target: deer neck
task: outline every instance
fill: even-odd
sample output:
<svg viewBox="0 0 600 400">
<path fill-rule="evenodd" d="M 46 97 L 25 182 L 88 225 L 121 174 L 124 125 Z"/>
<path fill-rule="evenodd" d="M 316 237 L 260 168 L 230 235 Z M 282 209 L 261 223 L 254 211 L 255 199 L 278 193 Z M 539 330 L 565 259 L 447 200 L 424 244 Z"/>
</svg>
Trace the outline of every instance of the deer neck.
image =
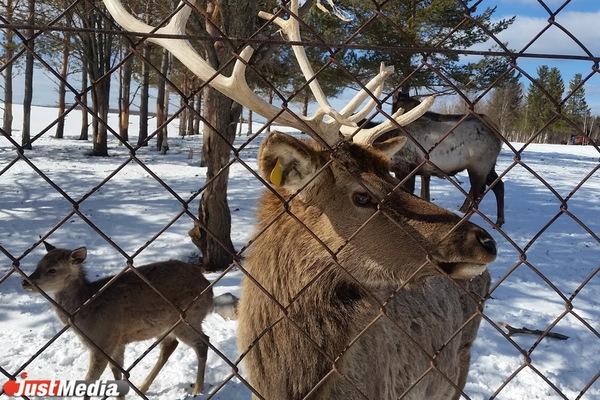
<svg viewBox="0 0 600 400">
<path fill-rule="evenodd" d="M 80 272 L 79 274 L 70 278 L 66 283 L 63 289 L 57 292 L 55 299 L 59 306 L 63 308 L 67 312 L 71 313 L 78 309 L 83 303 L 93 295 L 90 284 L 85 277 L 84 273 Z M 61 312 L 57 310 L 62 320 L 64 317 Z"/>
</svg>

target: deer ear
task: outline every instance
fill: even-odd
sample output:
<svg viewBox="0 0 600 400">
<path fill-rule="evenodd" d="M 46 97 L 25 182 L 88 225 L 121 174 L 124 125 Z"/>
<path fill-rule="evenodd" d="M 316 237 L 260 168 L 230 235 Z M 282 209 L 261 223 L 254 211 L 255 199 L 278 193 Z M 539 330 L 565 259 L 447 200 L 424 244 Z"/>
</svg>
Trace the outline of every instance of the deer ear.
<svg viewBox="0 0 600 400">
<path fill-rule="evenodd" d="M 401 150 L 405 146 L 407 142 L 407 138 L 402 136 L 397 136 L 399 137 L 394 137 L 383 142 L 379 143 L 374 143 L 373 146 L 376 150 L 380 151 L 386 155 L 391 160 L 397 152 Z"/>
<path fill-rule="evenodd" d="M 70 255 L 70 260 L 75 264 L 82 264 L 85 260 L 87 256 L 87 251 L 86 247 L 80 247 L 80 248 L 73 250 Z"/>
<path fill-rule="evenodd" d="M 297 139 L 289 135 L 275 132 L 262 143 L 259 155 L 259 168 L 262 176 L 268 180 L 273 186 L 283 188 L 290 192 L 295 192 L 306 184 L 322 166 L 323 162 L 320 151 L 312 147 L 306 142 Z"/>
<path fill-rule="evenodd" d="M 47 252 L 49 252 L 57 248 L 44 240 L 43 243 Z"/>
</svg>

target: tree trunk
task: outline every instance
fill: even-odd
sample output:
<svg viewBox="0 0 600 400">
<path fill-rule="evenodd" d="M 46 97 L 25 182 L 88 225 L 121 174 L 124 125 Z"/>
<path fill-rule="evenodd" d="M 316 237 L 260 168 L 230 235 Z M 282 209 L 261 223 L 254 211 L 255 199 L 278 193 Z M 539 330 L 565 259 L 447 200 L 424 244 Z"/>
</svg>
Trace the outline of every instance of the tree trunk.
<svg viewBox="0 0 600 400">
<path fill-rule="evenodd" d="M 120 110 L 119 119 L 119 133 L 122 140 L 129 141 L 129 134 L 130 107 L 131 95 L 131 86 L 133 67 L 133 57 L 129 57 L 122 66 L 121 69 L 120 81 L 121 81 L 119 106 Z"/>
<path fill-rule="evenodd" d="M 198 135 L 200 135 L 200 127 L 202 111 L 202 105 L 204 89 L 203 89 L 198 92 L 196 96 L 195 107 L 194 119 L 193 126 L 193 134 Z"/>
<path fill-rule="evenodd" d="M 140 106 L 138 146 L 147 146 L 148 128 L 148 114 L 150 74 L 149 65 L 142 59 L 142 78 Z M 150 56 L 150 48 L 148 44 L 143 45 L 143 57 L 148 60 Z"/>
<path fill-rule="evenodd" d="M 237 128 L 237 136 L 240 137 L 242 136 L 243 115 L 243 107 L 242 110 L 240 113 L 240 115 Z"/>
<path fill-rule="evenodd" d="M 253 112 L 250 108 L 248 111 L 248 119 L 247 124 L 248 122 L 247 131 L 247 136 L 251 136 L 253 133 Z"/>
<path fill-rule="evenodd" d="M 92 99 L 95 113 L 94 124 L 94 131 L 93 156 L 108 156 L 107 139 L 107 134 L 108 132 L 106 124 L 108 123 L 109 103 L 110 91 L 110 77 L 97 81 L 92 92 Z"/>
<path fill-rule="evenodd" d="M 274 90 L 270 89 L 269 92 L 268 98 L 269 102 L 269 104 L 273 105 L 274 95 Z M 271 133 L 271 128 L 272 124 L 270 123 L 268 123 L 267 128 L 267 133 Z"/>
<path fill-rule="evenodd" d="M 201 251 L 203 256 L 203 265 L 206 271 L 215 271 L 225 269 L 233 260 L 234 249 L 230 238 L 231 228 L 231 218 L 227 200 L 227 186 L 229 170 L 225 170 L 218 174 L 229 161 L 230 145 L 235 140 L 236 127 L 234 122 L 238 120 L 242 107 L 213 89 L 206 89 L 205 117 L 210 124 L 225 137 L 225 141 L 221 136 L 206 125 L 203 134 L 203 157 L 207 167 L 206 181 L 214 180 L 204 189 L 199 210 L 199 218 L 211 234 L 209 234 L 197 224 L 190 232 L 191 239 Z"/>
<path fill-rule="evenodd" d="M 195 134 L 194 130 L 195 112 L 194 114 L 195 108 L 195 102 L 199 100 L 199 94 L 198 94 L 191 96 L 189 100 L 189 107 L 187 110 L 187 131 L 186 131 L 188 136 L 193 135 Z"/>
<path fill-rule="evenodd" d="M 230 237 L 231 225 L 231 218 L 227 200 L 228 169 L 220 171 L 229 161 L 232 143 L 235 138 L 236 126 L 242 107 L 213 89 L 207 87 L 203 117 L 216 131 L 205 126 L 203 134 L 203 153 L 207 167 L 206 181 L 211 182 L 203 191 L 198 214 L 199 222 L 190 233 L 192 239 L 202 252 L 204 269 L 208 271 L 221 270 L 228 267 L 233 260 L 234 250 Z M 223 25 L 223 32 L 232 37 L 245 37 L 253 31 L 256 12 L 256 0 L 220 0 L 220 21 L 215 21 Z M 204 47 L 213 68 L 218 69 L 230 60 L 230 50 L 211 43 Z M 231 73 L 231 65 L 222 72 L 227 76 Z"/>
<path fill-rule="evenodd" d="M 304 116 L 308 116 L 308 109 L 310 101 L 310 94 L 309 89 L 307 86 L 304 90 L 303 106 L 302 111 L 302 115 Z"/>
<path fill-rule="evenodd" d="M 163 50 L 162 54 L 160 74 L 158 82 L 158 89 L 156 102 L 157 138 L 157 151 L 165 153 L 169 148 L 163 145 L 166 144 L 167 128 L 166 126 L 160 127 L 165 124 L 167 118 L 165 110 L 166 104 L 166 79 L 169 68 L 169 54 L 167 50 Z"/>
<path fill-rule="evenodd" d="M 34 43 L 32 39 L 29 43 L 31 49 L 27 51 L 25 63 L 25 91 L 23 105 L 23 117 L 22 140 L 22 145 L 24 149 L 32 149 L 31 141 L 31 109 L 33 94 L 33 83 L 34 61 L 33 50 L 34 52 Z M 28 16 L 27 21 L 30 26 L 33 26 L 35 14 L 35 0 L 28 0 Z M 33 29 L 27 29 L 27 37 L 31 38 L 34 33 Z"/>
<path fill-rule="evenodd" d="M 60 76 L 62 78 L 59 85 L 58 114 L 58 119 L 55 138 L 62 139 L 64 136 L 64 131 L 65 119 L 64 115 L 66 106 L 66 81 L 68 73 L 70 46 L 70 36 L 66 31 L 63 35 L 63 44 Z"/>
<path fill-rule="evenodd" d="M 86 107 L 82 107 L 81 131 L 80 132 L 79 140 L 88 140 L 89 124 L 89 118 L 88 111 Z M 87 69 L 84 61 L 82 64 L 81 78 L 82 82 L 82 91 L 81 102 L 83 106 L 87 106 L 88 102 L 87 101 L 88 96 L 87 94 L 88 78 Z"/>
<path fill-rule="evenodd" d="M 178 132 L 181 137 L 186 136 L 187 124 L 187 113 L 188 111 L 186 98 L 189 94 L 189 91 L 187 83 L 187 77 L 184 76 L 182 86 L 182 90 L 183 94 L 180 98 L 180 102 L 179 127 Z"/>
<path fill-rule="evenodd" d="M 194 135 L 200 135 L 200 117 L 202 114 L 202 92 L 205 90 L 203 89 L 196 93 L 196 100 L 194 104 L 194 118 L 193 123 L 192 130 L 194 133 Z"/>
<path fill-rule="evenodd" d="M 2 130 L 5 135 L 11 136 L 12 132 L 13 112 L 12 113 L 13 91 L 13 62 L 9 62 L 5 67 L 4 76 L 4 99 L 3 122 Z M 14 34 L 10 29 L 6 29 L 4 40 L 4 54 L 7 61 L 13 57 L 14 53 Z M 9 23 L 14 22 L 12 21 L 13 11 L 13 4 L 12 0 L 7 0 L 5 8 L 6 12 L 6 18 Z"/>
</svg>

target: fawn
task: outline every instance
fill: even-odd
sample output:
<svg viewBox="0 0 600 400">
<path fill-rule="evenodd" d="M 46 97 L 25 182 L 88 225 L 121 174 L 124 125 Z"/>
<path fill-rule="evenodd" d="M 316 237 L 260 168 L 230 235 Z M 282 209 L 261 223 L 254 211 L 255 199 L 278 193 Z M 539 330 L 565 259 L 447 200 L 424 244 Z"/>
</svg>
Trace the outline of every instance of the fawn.
<svg viewBox="0 0 600 400">
<path fill-rule="evenodd" d="M 95 344 L 115 361 L 110 367 L 116 380 L 121 380 L 125 346 L 129 343 L 159 337 L 171 328 L 181 317 L 176 309 L 132 271 L 125 272 L 89 303 L 84 304 L 111 280 L 112 276 L 91 282 L 87 280 L 82 267 L 88 252 L 84 246 L 73 250 L 57 248 L 44 241 L 47 253 L 38 263 L 35 271 L 22 282 L 23 288 L 33 292 L 35 286 L 47 293 L 54 293 L 56 303 L 69 313 L 75 313 L 71 321 L 83 334 L 75 330 L 90 351 L 90 359 L 86 380 L 98 380 L 110 361 L 89 341 Z M 181 340 L 196 351 L 198 362 L 197 374 L 192 393 L 195 395 L 202 392 L 209 337 L 202 332 L 202 323 L 206 315 L 212 310 L 213 300 L 212 288 L 208 288 L 209 283 L 198 266 L 174 260 L 140 266 L 136 268 L 162 295 L 181 309 L 185 309 L 185 320 L 189 325 L 182 322 L 161 341 L 159 359 L 139 389 L 142 393 L 146 392 Z M 56 311 L 62 323 L 69 324 L 69 316 L 56 307 Z"/>
</svg>

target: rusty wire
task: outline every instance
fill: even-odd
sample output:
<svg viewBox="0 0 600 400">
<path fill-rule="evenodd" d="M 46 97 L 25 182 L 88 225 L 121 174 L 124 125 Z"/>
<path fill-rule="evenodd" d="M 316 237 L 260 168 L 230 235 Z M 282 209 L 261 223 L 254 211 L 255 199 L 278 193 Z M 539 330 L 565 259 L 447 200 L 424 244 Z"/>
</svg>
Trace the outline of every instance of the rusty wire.
<svg viewBox="0 0 600 400">
<path fill-rule="evenodd" d="M 568 201 L 600 167 L 598 166 L 584 177 L 564 199 L 547 181 L 521 159 L 522 152 L 556 120 L 565 121 L 571 128 L 585 135 L 580 126 L 562 113 L 562 108 L 574 91 L 562 99 L 554 99 L 541 84 L 516 63 L 518 59 L 528 58 L 590 61 L 593 65 L 591 71 L 581 80 L 580 88 L 599 71 L 600 58 L 587 49 L 574 35 L 556 21 L 556 17 L 569 2 L 568 0 L 553 12 L 542 0 L 538 2 L 548 13 L 548 24 L 519 51 L 510 50 L 472 16 L 481 0 L 468 7 L 466 0 L 457 0 L 464 8 L 464 18 L 441 40 L 433 45 L 422 44 L 412 47 L 355 44 L 352 40 L 378 18 L 384 19 L 393 28 L 402 29 L 382 12 L 393 1 L 373 2 L 374 13 L 353 35 L 337 43 L 326 42 L 313 28 L 291 12 L 284 1 L 276 15 L 286 14 L 299 20 L 304 30 L 308 30 L 315 39 L 309 41 L 291 42 L 274 37 L 265 38 L 260 35 L 271 26 L 272 21 L 266 22 L 249 38 L 230 38 L 216 27 L 219 37 L 201 38 L 191 35 L 173 35 L 157 34 L 156 30 L 167 23 L 179 8 L 166 15 L 150 34 L 125 32 L 113 23 L 111 29 L 78 28 L 58 24 L 69 11 L 85 1 L 111 22 L 104 10 L 91 0 L 75 0 L 47 25 L 15 23 L 0 15 L 0 29 L 12 31 L 21 42 L 20 49 L 0 67 L 0 72 L 28 51 L 42 66 L 58 80 L 63 82 L 75 98 L 75 103 L 43 130 L 31 138 L 30 144 L 37 140 L 79 106 L 86 110 L 129 150 L 129 157 L 95 186 L 78 199 L 73 198 L 43 172 L 26 154 L 23 146 L 0 129 L 14 148 L 16 155 L 0 172 L 0 178 L 20 159 L 26 163 L 71 205 L 71 210 L 47 232 L 21 254 L 13 254 L 0 244 L 0 251 L 12 262 L 12 267 L 0 280 L 0 285 L 13 275 L 27 277 L 20 262 L 75 214 L 126 259 L 126 266 L 74 312 L 65 310 L 43 291 L 37 288 L 47 301 L 69 317 L 69 322 L 15 371 L 8 371 L 0 365 L 0 374 L 13 379 L 66 331 L 72 329 L 87 337 L 77 326 L 75 319 L 78 312 L 96 299 L 123 274 L 130 271 L 138 276 L 179 315 L 179 320 L 158 338 L 128 368 L 115 362 L 104 350 L 90 340 L 91 344 L 122 372 L 125 379 L 140 397 L 147 398 L 129 379 L 129 372 L 177 326 L 183 324 L 197 331 L 185 318 L 185 312 L 192 304 L 183 309 L 175 305 L 137 270 L 133 259 L 185 215 L 218 242 L 217 238 L 188 207 L 216 179 L 235 163 L 239 163 L 282 203 L 282 210 L 255 235 L 254 240 L 264 234 L 277 220 L 287 215 L 303 227 L 332 258 L 331 268 L 338 268 L 363 290 L 378 307 L 377 315 L 350 341 L 341 354 L 331 357 L 288 313 L 296 300 L 326 272 L 328 267 L 315 274 L 289 304 L 282 304 L 245 269 L 241 261 L 251 242 L 230 255 L 234 261 L 202 293 L 217 285 L 233 268 L 237 268 L 281 310 L 283 315 L 266 328 L 236 360 L 231 360 L 211 344 L 206 343 L 231 369 L 231 373 L 213 389 L 208 398 L 212 398 L 233 378 L 239 379 L 257 398 L 264 398 L 240 373 L 239 366 L 249 351 L 275 326 L 285 321 L 299 331 L 331 365 L 331 369 L 305 398 L 317 391 L 330 375 L 336 373 L 352 385 L 362 398 L 369 399 L 368 393 L 362 393 L 358 385 L 337 368 L 337 363 L 351 346 L 374 324 L 381 319 L 387 319 L 430 360 L 431 364 L 404 392 L 402 399 L 429 373 L 438 373 L 466 399 L 471 398 L 435 365 L 436 354 L 431 354 L 386 312 L 386 306 L 403 287 L 410 282 L 410 278 L 383 302 L 374 295 L 338 261 L 337 256 L 376 215 L 383 215 L 402 229 L 381 206 L 407 180 L 415 176 L 423 164 L 416 168 L 386 196 L 378 199 L 379 207 L 342 246 L 333 250 L 290 210 L 290 202 L 321 173 L 333 164 L 342 165 L 336 159 L 337 147 L 331 148 L 331 158 L 310 181 L 288 198 L 281 197 L 240 155 L 241 151 L 263 133 L 276 117 L 268 121 L 239 147 L 228 142 L 226 134 L 217 130 L 190 105 L 188 100 L 211 83 L 209 79 L 187 94 L 167 77 L 162 76 L 178 95 L 184 98 L 184 107 L 177 109 L 140 144 L 133 146 L 121 138 L 119 134 L 82 102 L 81 98 L 103 79 L 109 79 L 129 58 L 136 57 L 160 75 L 161 70 L 142 54 L 140 49 L 150 37 L 167 37 L 226 42 L 234 52 L 217 70 L 218 75 L 238 60 L 237 51 L 249 44 L 268 46 L 296 44 L 324 49 L 331 55 L 314 77 L 331 66 L 339 68 L 353 79 L 356 86 L 366 90 L 364 84 L 336 57 L 342 50 L 364 50 L 421 55 L 422 63 L 395 89 L 377 101 L 376 114 L 381 117 L 392 119 L 382 108 L 403 83 L 422 70 L 431 71 L 467 102 L 469 110 L 432 148 L 426 149 L 404 128 L 396 124 L 398 129 L 420 148 L 427 158 L 426 163 L 436 167 L 427 156 L 468 117 L 475 117 L 487 126 L 515 154 L 514 160 L 484 193 L 518 165 L 525 168 L 555 196 L 561 205 L 558 211 L 524 246 L 518 245 L 508 234 L 475 206 L 444 237 L 449 235 L 474 214 L 479 215 L 517 251 L 519 258 L 491 288 L 486 297 L 475 295 L 451 280 L 476 306 L 476 311 L 454 332 L 449 332 L 442 349 L 474 319 L 482 318 L 503 336 L 523 357 L 523 364 L 507 378 L 490 398 L 495 398 L 523 369 L 528 368 L 548 384 L 559 397 L 567 398 L 559 388 L 531 363 L 531 354 L 559 321 L 571 314 L 598 338 L 600 334 L 574 310 L 573 301 L 584 286 L 596 276 L 598 269 L 592 271 L 570 297 L 566 295 L 527 258 L 527 251 L 548 228 L 562 215 L 566 215 L 600 243 L 598 236 L 579 218 L 568 209 Z M 542 92 L 555 108 L 555 113 L 547 123 L 532 134 L 520 149 L 515 148 L 496 128 L 474 111 L 477 103 L 499 83 L 501 76 L 493 82 L 473 101 L 442 70 L 427 59 L 430 54 L 476 55 L 504 57 L 510 60 L 510 68 L 503 74 L 518 71 Z M 162 228 L 130 255 L 79 210 L 80 205 L 108 182 L 130 162 L 138 165 L 164 188 L 166 197 L 180 204 L 182 209 Z M 230 148 L 232 157 L 219 171 L 188 198 L 182 198 L 135 154 L 173 120 L 181 116 L 186 109 L 200 118 L 205 127 L 215 132 Z M 523 348 L 483 311 L 483 302 L 519 268 L 524 266 L 537 275 L 564 301 L 565 311 L 553 320 L 530 348 Z M 78 90 L 62 78 L 58 72 L 31 47 L 32 40 L 48 32 L 88 32 L 123 37 L 129 45 L 128 53 L 103 76 L 84 90 Z M 468 22 L 476 24 L 500 47 L 501 51 L 483 51 L 444 48 L 443 42 Z M 582 49 L 586 55 L 540 54 L 527 51 L 552 25 L 563 32 Z M 270 83 L 252 63 L 247 63 L 250 70 L 268 84 L 282 103 L 281 112 L 295 113 L 287 105 L 307 87 L 308 81 L 288 96 Z M 453 176 L 444 175 L 465 197 L 470 196 Z M 597 381 L 597 374 L 583 387 L 578 399 Z M 429 258 L 414 272 L 413 277 L 430 263 L 428 249 L 421 249 Z M 34 31 L 32 36 L 26 37 L 21 31 Z M 369 192 L 359 176 L 356 181 Z M 203 11 L 194 7 L 202 19 Z M 591 143 L 600 152 L 598 143 Z M 376 97 L 367 89 L 369 96 Z M 224 244 L 218 243 L 229 252 Z"/>
</svg>

